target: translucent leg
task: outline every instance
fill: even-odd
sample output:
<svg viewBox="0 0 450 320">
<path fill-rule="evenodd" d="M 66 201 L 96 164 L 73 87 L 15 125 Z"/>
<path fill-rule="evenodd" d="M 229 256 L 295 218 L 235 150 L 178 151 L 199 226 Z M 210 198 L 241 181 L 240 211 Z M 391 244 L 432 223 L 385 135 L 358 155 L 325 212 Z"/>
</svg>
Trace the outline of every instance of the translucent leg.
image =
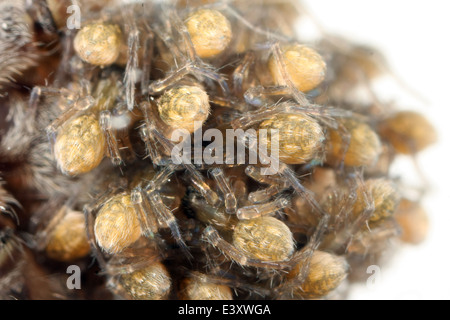
<svg viewBox="0 0 450 320">
<path fill-rule="evenodd" d="M 278 175 L 262 175 L 260 170 L 254 166 L 252 165 L 248 165 L 245 169 L 245 173 L 251 178 L 256 181 L 262 184 L 274 185 L 288 187 L 289 185 L 285 182 L 287 181 Z"/>
<path fill-rule="evenodd" d="M 228 14 L 233 17 L 246 27 L 256 33 L 264 36 L 268 39 L 279 40 L 277 41 L 287 42 L 293 40 L 281 34 L 275 33 L 261 28 L 252 24 L 236 10 L 230 6 L 230 0 L 225 1 L 220 1 L 217 3 L 212 4 L 203 6 L 205 8 L 210 8 L 218 10 L 223 10 Z"/>
<path fill-rule="evenodd" d="M 183 166 L 185 167 L 188 175 L 192 183 L 194 188 L 205 198 L 210 205 L 216 206 L 220 200 L 218 196 L 209 186 L 200 172 L 196 169 L 194 165 L 190 164 L 184 164 Z"/>
<path fill-rule="evenodd" d="M 49 237 L 52 233 L 55 228 L 61 220 L 65 217 L 67 213 L 69 208 L 67 206 L 63 205 L 56 212 L 52 217 L 48 224 L 46 225 L 44 229 L 38 232 L 36 241 L 37 249 L 40 250 L 44 250 L 48 243 L 49 239 Z"/>
<path fill-rule="evenodd" d="M 108 157 L 110 157 L 113 164 L 117 166 L 121 164 L 122 160 L 119 149 L 119 145 L 114 132 L 114 129 L 112 128 L 111 115 L 110 111 L 105 110 L 100 113 L 100 118 L 99 120 L 101 128 L 105 136 L 107 141 L 108 151 Z"/>
<path fill-rule="evenodd" d="M 270 185 L 269 187 L 253 192 L 251 192 L 248 196 L 248 200 L 251 202 L 256 204 L 265 202 L 287 189 L 287 187 L 284 187 L 280 185 L 274 184 L 275 185 Z"/>
<path fill-rule="evenodd" d="M 133 110 L 135 103 L 135 94 L 137 78 L 138 66 L 138 51 L 140 46 L 139 39 L 139 31 L 135 23 L 132 24 L 132 29 L 129 34 L 128 41 L 128 59 L 127 64 L 125 70 L 124 81 L 127 106 L 128 110 Z"/>
<path fill-rule="evenodd" d="M 289 262 L 289 269 L 292 269 L 301 262 L 301 267 L 299 271 L 297 276 L 292 279 L 285 282 L 275 289 L 276 294 L 279 299 L 284 297 L 292 292 L 294 288 L 300 288 L 306 279 L 310 271 L 310 263 L 313 255 L 319 246 L 327 229 L 329 220 L 329 216 L 327 215 L 322 217 L 313 234 L 309 240 L 306 246 L 299 251 L 295 253 L 292 257 Z"/>
<path fill-rule="evenodd" d="M 256 54 L 252 51 L 248 51 L 242 61 L 235 70 L 232 75 L 233 83 L 233 90 L 236 95 L 242 95 L 243 93 L 243 85 L 245 81 L 246 83 L 250 70 L 251 66 L 253 65 L 256 59 Z"/>
<path fill-rule="evenodd" d="M 281 162 L 277 159 L 268 156 L 260 152 L 256 155 L 258 155 L 263 163 L 271 163 L 273 166 L 278 168 L 278 175 L 282 176 L 285 180 L 300 196 L 304 197 L 313 208 L 317 211 L 320 216 L 324 216 L 325 213 L 315 199 L 313 193 L 302 185 L 297 177 L 295 172 L 287 165 Z M 247 136 L 248 138 L 248 142 L 247 146 L 250 153 L 255 153 L 259 149 L 257 148 L 258 140 L 255 133 L 251 133 Z M 245 141 L 238 141 L 238 143 L 245 143 Z M 274 162 L 279 162 L 275 165 Z"/>
<path fill-rule="evenodd" d="M 145 236 L 150 238 L 154 238 L 154 235 L 158 232 L 158 228 L 157 221 L 152 211 L 150 204 L 147 199 L 146 195 L 140 187 L 136 187 L 138 188 L 133 189 L 131 193 L 131 199 L 136 211 L 138 214 L 138 219 L 139 219 L 142 231 Z"/>
<path fill-rule="evenodd" d="M 171 176 L 175 173 L 175 170 L 176 166 L 171 164 L 164 166 L 161 170 L 156 173 L 152 180 L 147 183 L 143 188 L 145 192 L 149 193 L 158 189 L 169 180 Z"/>
<path fill-rule="evenodd" d="M 246 220 L 251 219 L 262 216 L 270 215 L 274 215 L 277 211 L 282 209 L 290 205 L 290 201 L 286 198 L 280 198 L 268 203 L 262 204 L 253 205 L 239 208 L 237 211 L 237 215 L 238 219 L 242 220 Z"/>
<path fill-rule="evenodd" d="M 181 234 L 180 229 L 176 220 L 172 213 L 164 204 L 161 197 L 158 192 L 151 192 L 148 196 L 149 201 L 152 207 L 153 212 L 154 212 L 158 219 L 162 224 L 167 226 L 171 231 L 172 235 L 179 246 L 180 246 L 184 253 L 188 258 L 193 258 L 188 248 L 183 239 Z"/>
<path fill-rule="evenodd" d="M 165 163 L 164 159 L 166 155 L 170 155 L 173 145 L 159 133 L 155 119 L 156 117 L 153 112 L 151 104 L 147 102 L 140 103 L 140 109 L 144 115 L 145 124 L 140 130 L 140 135 L 146 146 L 148 156 L 150 157 L 154 165 L 162 165 Z M 158 135 L 162 136 L 158 139 Z"/>
<path fill-rule="evenodd" d="M 224 198 L 225 209 L 228 214 L 232 214 L 236 213 L 237 206 L 237 202 L 236 198 L 226 177 L 223 169 L 216 167 L 210 171 L 211 175 L 212 175 Z"/>
<path fill-rule="evenodd" d="M 147 58 L 143 60 L 142 66 L 141 81 L 141 95 L 148 95 L 148 89 L 150 82 L 150 77 L 152 66 L 152 60 Z M 154 50 L 154 34 L 149 30 L 147 30 L 147 34 L 144 38 L 143 49 L 143 57 L 152 57 Z"/>
<path fill-rule="evenodd" d="M 203 235 L 204 239 L 208 242 L 213 246 L 219 249 L 225 256 L 242 266 L 246 266 L 266 268 L 277 269 L 284 269 L 288 267 L 289 263 L 285 261 L 266 261 L 255 259 L 249 259 L 232 245 L 223 239 L 215 228 L 211 226 L 209 226 L 204 230 Z"/>
<path fill-rule="evenodd" d="M 187 64 L 171 73 L 163 79 L 157 80 L 153 82 L 149 85 L 149 94 L 156 95 L 170 87 L 174 85 L 188 75 L 196 76 L 202 78 L 204 77 L 212 80 L 218 83 L 224 95 L 228 94 L 229 90 L 228 85 L 224 77 L 218 74 L 209 67 L 203 64 L 203 66 L 199 66 L 192 62 L 188 62 Z"/>
<path fill-rule="evenodd" d="M 77 97 L 73 97 L 71 92 L 66 89 L 62 89 L 42 87 L 35 87 L 32 92 L 30 96 L 30 110 L 37 110 L 37 106 L 39 98 L 43 93 L 47 94 L 60 96 L 61 95 L 67 98 L 68 105 L 66 110 L 46 128 L 46 131 L 50 141 L 53 144 L 56 138 L 56 134 L 58 129 L 68 120 L 80 112 L 88 109 L 94 105 L 94 101 L 93 97 L 88 95 L 83 98 Z"/>
</svg>

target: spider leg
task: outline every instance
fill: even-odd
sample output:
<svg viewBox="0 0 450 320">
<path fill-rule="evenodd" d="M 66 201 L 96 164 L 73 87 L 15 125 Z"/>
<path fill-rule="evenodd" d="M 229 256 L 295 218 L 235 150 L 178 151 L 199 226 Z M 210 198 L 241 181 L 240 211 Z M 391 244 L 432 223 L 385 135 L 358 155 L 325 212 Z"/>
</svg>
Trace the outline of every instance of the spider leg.
<svg viewBox="0 0 450 320">
<path fill-rule="evenodd" d="M 152 209 L 155 214 L 160 222 L 168 227 L 171 231 L 172 235 L 184 253 L 188 258 L 192 259 L 193 257 L 189 251 L 189 249 L 183 239 L 181 233 L 180 229 L 176 220 L 171 211 L 167 208 L 163 202 L 161 197 L 158 192 L 153 191 L 149 194 L 147 194 L 149 201 L 152 206 Z"/>
<path fill-rule="evenodd" d="M 282 197 L 271 202 L 260 204 L 253 205 L 242 207 L 238 209 L 236 214 L 239 220 L 246 220 L 251 219 L 262 216 L 275 214 L 277 211 L 282 209 L 290 205 L 290 201 L 286 198 Z"/>
<path fill-rule="evenodd" d="M 133 110 L 135 103 L 135 94 L 137 78 L 139 60 L 138 62 L 138 52 L 140 47 L 139 38 L 140 33 L 135 23 L 133 23 L 128 38 L 128 60 L 126 65 L 124 78 L 125 90 L 127 106 L 128 110 Z"/>
<path fill-rule="evenodd" d="M 100 118 L 99 120 L 101 128 L 106 138 L 108 149 L 107 155 L 111 158 L 112 163 L 117 166 L 122 163 L 122 159 L 120 155 L 119 146 L 118 140 L 117 140 L 115 131 L 112 124 L 112 118 L 110 110 L 104 110 L 100 112 Z"/>
<path fill-rule="evenodd" d="M 277 269 L 284 269 L 290 265 L 287 261 L 267 261 L 255 259 L 249 259 L 242 253 L 232 245 L 223 239 L 215 228 L 209 225 L 203 232 L 203 236 L 206 241 L 214 247 L 218 248 L 226 257 L 237 263 L 242 266 L 246 266 L 266 268 Z"/>
<path fill-rule="evenodd" d="M 223 169 L 216 167 L 211 170 L 210 172 L 214 179 L 222 194 L 224 198 L 225 207 L 228 214 L 232 214 L 236 213 L 237 206 L 237 202 L 236 197 L 232 190 L 223 170 Z"/>
</svg>

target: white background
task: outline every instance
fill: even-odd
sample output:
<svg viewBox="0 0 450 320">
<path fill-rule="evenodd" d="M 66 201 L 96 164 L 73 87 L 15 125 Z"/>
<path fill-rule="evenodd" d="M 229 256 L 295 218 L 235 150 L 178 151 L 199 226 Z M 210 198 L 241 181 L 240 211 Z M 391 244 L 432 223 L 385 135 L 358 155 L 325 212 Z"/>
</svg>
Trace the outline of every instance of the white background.
<svg viewBox="0 0 450 320">
<path fill-rule="evenodd" d="M 413 88 L 428 99 L 429 103 L 425 104 L 411 98 L 399 97 L 405 108 L 419 110 L 427 115 L 428 119 L 437 127 L 440 142 L 419 155 L 419 163 L 433 187 L 422 203 L 430 214 L 431 224 L 429 238 L 420 246 L 405 246 L 394 257 L 387 266 L 382 267 L 382 280 L 373 288 L 368 288 L 364 283 L 353 287 L 350 299 L 450 299 L 450 176 L 449 172 L 450 138 L 450 35 L 450 1 L 442 0 L 311 0 L 304 0 L 303 3 L 327 31 L 346 36 L 356 41 L 373 45 L 385 54 L 394 72 L 404 80 Z M 413 181 L 416 174 L 409 161 L 406 160 L 397 166 L 406 178 Z"/>
</svg>

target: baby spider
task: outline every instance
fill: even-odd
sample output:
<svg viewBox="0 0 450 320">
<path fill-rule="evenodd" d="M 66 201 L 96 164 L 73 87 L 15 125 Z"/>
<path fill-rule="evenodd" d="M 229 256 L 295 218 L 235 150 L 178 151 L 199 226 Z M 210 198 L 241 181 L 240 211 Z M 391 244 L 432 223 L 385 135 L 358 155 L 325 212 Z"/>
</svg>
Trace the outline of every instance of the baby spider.
<svg viewBox="0 0 450 320">
<path fill-rule="evenodd" d="M 346 255 L 354 259 L 356 257 L 366 257 L 372 260 L 378 255 L 383 253 L 389 249 L 397 238 L 401 235 L 401 230 L 394 220 L 387 220 L 368 231 L 363 229 L 355 233 L 346 249 Z"/>
<path fill-rule="evenodd" d="M 178 151 L 172 141 L 167 138 L 162 132 L 164 132 L 164 128 L 161 124 L 157 122 L 157 118 L 150 115 L 153 113 L 150 103 L 144 102 L 140 106 L 144 116 L 145 123 L 141 130 L 141 136 L 146 144 L 147 150 L 154 164 L 164 164 L 163 158 L 167 155 L 171 155 L 171 159 L 166 162 L 170 164 L 174 162 L 174 159 L 179 162 L 182 167 L 186 169 L 186 173 L 193 187 L 212 205 L 217 205 L 220 199 L 216 192 L 212 190 L 199 170 L 191 163 L 191 159 L 183 159 L 176 153 Z M 183 134 L 181 139 L 184 139 Z"/>
<path fill-rule="evenodd" d="M 185 26 L 192 42 L 193 48 L 200 59 L 208 59 L 216 56 L 224 51 L 230 43 L 232 36 L 231 24 L 227 18 L 217 10 L 205 9 L 200 9 L 188 16 L 185 20 Z"/>
<path fill-rule="evenodd" d="M 100 264 L 102 271 L 107 277 L 107 287 L 117 296 L 124 299 L 145 300 L 163 300 L 168 299 L 172 289 L 172 279 L 166 267 L 161 261 L 162 256 L 158 253 L 158 249 L 144 242 L 144 244 L 137 243 L 132 247 L 128 248 L 123 251 L 112 256 L 108 261 L 104 260 L 103 256 L 98 255 Z"/>
<path fill-rule="evenodd" d="M 169 15 L 163 18 L 162 24 L 165 26 L 165 29 L 158 26 L 154 26 L 155 32 L 174 56 L 175 61 L 180 60 L 184 66 L 177 67 L 175 71 L 171 71 L 165 78 L 153 81 L 149 87 L 149 94 L 157 94 L 174 85 L 184 78 L 189 75 L 193 76 L 200 81 L 207 79 L 214 81 L 220 86 L 222 92 L 226 95 L 229 91 L 228 86 L 224 78 L 216 72 L 214 68 L 202 60 L 217 55 L 225 50 L 231 38 L 231 29 L 229 21 L 219 12 L 215 10 L 198 10 L 190 15 L 183 23 L 174 8 L 165 8 Z M 171 39 L 176 36 L 172 29 L 175 29 L 177 34 L 182 38 L 179 44 Z M 186 54 L 181 53 L 184 49 Z"/>
<path fill-rule="evenodd" d="M 268 62 L 268 68 L 271 75 L 271 81 L 276 85 L 266 86 L 258 86 L 248 89 L 245 95 L 246 102 L 253 105 L 261 105 L 261 96 L 264 95 L 272 96 L 289 95 L 298 103 L 303 106 L 309 106 L 310 104 L 304 92 L 308 92 L 320 85 L 325 78 L 326 65 L 321 56 L 312 48 L 298 44 L 290 44 L 282 46 L 277 42 L 272 45 L 272 54 Z"/>
<path fill-rule="evenodd" d="M 169 140 L 182 138 L 183 142 L 190 134 L 199 129 L 209 116 L 210 110 L 210 106 L 207 93 L 199 86 L 185 85 L 179 85 L 165 91 L 161 97 L 157 99 L 156 103 L 151 102 L 142 102 L 139 107 L 144 116 L 145 122 L 140 131 L 142 140 L 145 142 L 148 154 L 155 165 L 160 165 L 165 164 L 163 161 L 165 155 L 171 155 L 173 148 L 160 147 L 156 137 L 151 130 L 158 130 Z"/>
<path fill-rule="evenodd" d="M 98 22 L 96 23 L 91 23 L 83 27 L 77 34 L 74 40 L 74 47 L 75 51 L 82 60 L 93 65 L 104 67 L 113 64 L 118 58 L 120 53 L 122 37 L 122 31 L 118 25 L 104 22 Z"/>
<path fill-rule="evenodd" d="M 213 271 L 206 273 L 195 271 L 189 271 L 187 275 L 182 279 L 178 293 L 179 297 L 184 300 L 235 300 L 243 299 L 242 293 L 249 297 L 269 297 L 271 293 L 270 288 L 267 288 L 259 283 L 255 283 L 244 275 L 239 273 L 237 270 L 231 270 L 228 266 L 225 268 L 215 267 Z"/>
<path fill-rule="evenodd" d="M 324 215 L 317 225 L 314 231 L 303 248 L 294 253 L 289 262 L 288 272 L 283 281 L 279 285 L 274 288 L 274 295 L 279 299 L 291 298 L 300 299 L 312 299 L 321 298 L 327 295 L 338 287 L 347 276 L 349 269 L 345 257 L 319 250 L 316 249 L 321 245 L 324 235 L 329 227 L 330 217 Z"/>
<path fill-rule="evenodd" d="M 358 119 L 346 119 L 339 119 L 340 127 L 338 130 L 330 129 L 327 141 L 327 151 L 326 162 L 333 165 L 341 165 L 353 167 L 367 166 L 371 166 L 376 163 L 382 151 L 382 147 L 380 139 L 376 131 L 373 130 L 369 125 Z"/>
<path fill-rule="evenodd" d="M 157 101 L 157 105 L 160 118 L 166 125 L 174 129 L 184 129 L 190 133 L 199 128 L 195 128 L 194 122 L 204 123 L 210 114 L 210 107 L 208 95 L 201 87 L 195 86 L 180 85 L 167 90 L 163 94 Z"/>
<path fill-rule="evenodd" d="M 266 267 L 277 269 L 285 267 L 285 262 L 292 254 L 294 250 L 294 241 L 291 233 L 289 229 L 282 221 L 270 216 L 269 216 L 290 203 L 285 199 L 280 199 L 268 204 L 239 208 L 237 211 L 237 216 L 226 214 L 223 209 L 212 206 L 193 194 L 189 196 L 190 206 L 194 209 L 196 218 L 208 225 L 203 234 L 203 238 L 214 247 L 216 247 L 227 257 L 241 265 L 246 266 Z M 219 232 L 228 233 L 231 228 L 232 232 L 233 245 L 223 239 Z"/>
<path fill-rule="evenodd" d="M 121 149 L 133 150 L 128 139 L 128 130 L 136 119 L 134 115 L 127 110 L 123 104 L 116 102 L 119 98 L 121 87 L 116 74 L 112 73 L 99 80 L 94 87 L 91 95 L 91 88 L 83 82 L 83 88 L 74 94 L 67 88 L 34 87 L 30 97 L 31 108 L 36 110 L 39 98 L 43 94 L 57 96 L 62 95 L 63 113 L 49 125 L 46 130 L 53 147 L 54 155 L 58 166 L 64 174 L 74 176 L 88 172 L 97 167 L 106 155 L 110 158 L 114 165 L 119 165 L 123 162 L 121 154 Z"/>
<path fill-rule="evenodd" d="M 182 300 L 233 300 L 233 294 L 231 288 L 225 284 L 221 284 L 221 281 L 216 279 L 216 277 L 212 277 L 204 274 L 196 273 L 192 273 L 191 277 L 187 277 L 182 280 L 179 291 L 179 295 Z"/>
<path fill-rule="evenodd" d="M 273 106 L 264 110 L 258 110 L 258 112 L 250 112 L 232 122 L 233 129 L 246 128 L 258 123 L 258 130 L 267 131 L 267 136 L 263 142 L 271 150 L 271 140 L 277 137 L 272 137 L 272 130 L 277 133 L 279 145 L 278 150 L 280 160 L 290 164 L 303 164 L 316 159 L 323 147 L 324 139 L 323 129 L 316 120 L 295 110 L 295 106 L 288 103 Z"/>
<path fill-rule="evenodd" d="M 327 252 L 316 250 L 310 259 L 308 271 L 306 276 L 302 275 L 302 269 L 304 266 L 304 262 L 298 263 L 287 275 L 283 296 L 292 295 L 291 297 L 299 299 L 313 299 L 322 298 L 329 294 L 339 286 L 347 277 L 349 270 L 349 265 L 344 257 L 335 255 Z M 293 291 L 288 292 L 288 288 Z"/>
<path fill-rule="evenodd" d="M 57 284 L 45 268 L 36 257 L 32 247 L 28 247 L 27 242 L 22 238 L 11 220 L 4 216 L 0 215 L 0 299 L 5 300 L 15 300 L 19 299 L 26 300 L 39 300 L 60 299 L 65 296 L 64 289 Z"/>
<path fill-rule="evenodd" d="M 71 209 L 73 200 L 69 200 L 65 203 L 61 205 L 60 200 L 55 200 L 51 199 L 47 204 L 43 205 L 33 217 L 34 220 L 39 219 L 36 235 L 36 248 L 45 252 L 48 257 L 56 261 L 69 262 L 85 257 L 89 254 L 91 249 L 87 238 L 85 226 L 85 218 L 82 212 Z"/>
<path fill-rule="evenodd" d="M 126 88 L 125 93 L 126 97 L 127 107 L 130 112 L 135 107 L 136 83 L 140 82 L 141 90 L 142 95 L 146 93 L 149 82 L 152 59 L 147 57 L 153 55 L 153 34 L 146 22 L 150 18 L 147 12 L 150 8 L 142 11 L 140 5 L 130 3 L 121 5 L 119 12 L 111 12 L 109 20 L 91 21 L 85 24 L 77 33 L 73 41 L 74 50 L 79 57 L 86 63 L 103 68 L 110 65 L 115 64 L 125 68 L 123 82 Z"/>
<path fill-rule="evenodd" d="M 396 152 L 403 154 L 413 155 L 421 151 L 436 142 L 437 138 L 437 135 L 436 131 L 429 121 L 421 114 L 413 111 L 398 111 L 379 122 L 379 129 L 381 137 L 386 140 L 392 145 Z"/>
<path fill-rule="evenodd" d="M 248 220 L 240 220 L 234 228 L 232 237 L 233 245 L 224 240 L 216 229 L 211 225 L 205 228 L 203 235 L 205 240 L 211 245 L 219 249 L 228 258 L 242 266 L 248 266 L 277 269 L 282 269 L 288 266 L 289 259 L 295 251 L 295 244 L 290 230 L 282 221 L 270 216 L 262 216 Z"/>
<path fill-rule="evenodd" d="M 304 247 L 297 251 L 295 249 L 295 243 L 290 229 L 281 221 L 275 218 L 266 216 L 262 216 L 248 220 L 242 220 L 235 224 L 232 235 L 232 244 L 228 243 L 214 227 L 210 225 L 204 230 L 203 235 L 204 239 L 211 245 L 219 249 L 224 256 L 241 266 L 248 266 L 260 268 L 267 270 L 283 270 L 287 271 L 291 270 L 292 277 L 287 277 L 284 282 L 273 288 L 270 294 L 275 296 L 284 297 L 287 293 L 292 294 L 292 290 L 301 290 L 302 284 L 310 280 L 315 281 L 314 272 L 310 267 L 317 249 L 327 228 L 329 219 L 326 215 L 320 220 L 308 242 Z M 336 286 L 329 284 L 329 291 Z"/>
<path fill-rule="evenodd" d="M 322 207 L 330 214 L 331 220 L 329 232 L 325 237 L 320 248 L 328 251 L 338 253 L 346 252 L 352 244 L 354 235 L 358 233 L 371 232 L 371 230 L 383 225 L 392 220 L 393 215 L 397 209 L 400 197 L 399 193 L 393 182 L 385 178 L 363 180 L 361 172 L 347 178 L 346 184 L 338 184 L 333 189 L 328 192 L 327 196 L 323 198 Z"/>
<path fill-rule="evenodd" d="M 230 53 L 241 53 L 247 50 L 259 40 L 265 41 L 268 39 L 276 39 L 281 41 L 285 41 L 289 40 L 293 30 L 288 31 L 289 36 L 279 33 L 280 25 L 286 23 L 277 17 L 276 13 L 279 13 L 284 19 L 291 18 L 293 11 L 297 11 L 295 8 L 289 8 L 295 10 L 290 10 L 282 7 L 288 2 L 280 3 L 271 3 L 265 2 L 263 7 L 260 1 L 250 1 L 240 2 L 232 0 L 220 0 L 218 1 L 203 1 L 203 6 L 197 5 L 191 5 L 186 9 L 191 12 L 204 10 L 208 11 L 212 10 L 220 12 L 226 15 L 231 21 L 233 26 L 237 25 L 234 31 L 232 42 L 230 45 Z M 293 13 L 297 17 L 297 12 Z M 275 32 L 270 31 L 275 29 Z"/>
<path fill-rule="evenodd" d="M 257 112 L 250 112 L 239 118 L 234 120 L 231 124 L 234 129 L 245 128 L 255 125 L 259 123 L 258 130 L 265 129 L 270 129 L 271 135 L 270 143 L 268 137 L 259 139 L 259 143 L 266 145 L 271 152 L 271 156 L 264 152 L 260 152 L 262 146 L 258 146 L 258 138 L 256 133 L 248 132 L 243 141 L 238 141 L 246 146 L 250 153 L 256 154 L 263 164 L 270 164 L 270 174 L 277 174 L 283 176 L 286 182 L 290 184 L 298 194 L 302 195 L 322 216 L 324 213 L 314 198 L 312 193 L 301 184 L 294 171 L 285 163 L 279 160 L 283 160 L 290 164 L 314 164 L 321 161 L 324 147 L 324 137 L 323 129 L 315 119 L 303 113 L 304 109 L 293 103 L 283 103 Z M 303 125 L 298 125 L 299 120 Z M 273 172 L 273 168 L 276 168 L 276 172 Z"/>
<path fill-rule="evenodd" d="M 353 219 L 357 219 L 366 209 L 367 205 L 367 198 L 372 199 L 374 208 L 368 221 L 369 226 L 373 227 L 388 219 L 392 218 L 398 207 L 400 200 L 400 195 L 398 189 L 394 183 L 394 182 L 385 178 L 380 178 L 376 179 L 369 179 L 364 181 L 363 184 L 358 185 L 356 192 L 356 198 L 352 210 Z"/>
<path fill-rule="evenodd" d="M 107 193 L 101 197 L 92 205 L 85 207 L 85 211 L 88 235 L 92 247 L 96 248 L 98 246 L 105 252 L 111 254 L 119 253 L 137 241 L 142 235 L 153 240 L 158 233 L 159 229 L 169 228 L 173 236 L 177 243 L 186 255 L 190 258 L 190 254 L 184 241 L 178 224 L 173 214 L 163 201 L 163 196 L 159 189 L 167 182 L 174 171 L 172 166 L 166 166 L 160 171 L 154 174 L 153 178 L 147 183 L 128 190 L 117 193 L 113 190 Z"/>
</svg>

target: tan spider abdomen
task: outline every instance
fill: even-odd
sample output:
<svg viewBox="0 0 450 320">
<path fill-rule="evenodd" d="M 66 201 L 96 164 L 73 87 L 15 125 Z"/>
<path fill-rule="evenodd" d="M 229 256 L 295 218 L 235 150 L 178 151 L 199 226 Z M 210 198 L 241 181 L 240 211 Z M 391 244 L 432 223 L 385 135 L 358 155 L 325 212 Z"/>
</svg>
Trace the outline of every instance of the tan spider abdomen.
<svg viewBox="0 0 450 320">
<path fill-rule="evenodd" d="M 369 220 L 371 223 L 375 223 L 384 220 L 393 216 L 398 206 L 400 200 L 400 196 L 392 181 L 386 179 L 380 178 L 378 179 L 372 179 L 365 181 L 364 185 L 358 187 L 356 194 L 356 200 L 353 207 L 353 214 L 355 218 L 362 213 L 367 206 L 367 200 L 373 200 L 374 210 Z"/>
<path fill-rule="evenodd" d="M 77 34 L 74 40 L 74 48 L 79 57 L 83 60 L 93 65 L 102 66 L 112 65 L 118 58 L 120 51 L 122 35 L 120 28 L 116 25 L 104 23 L 92 23 L 82 28 Z"/>
<path fill-rule="evenodd" d="M 340 121 L 345 128 L 345 132 L 338 130 L 330 130 L 328 145 L 328 155 L 327 160 L 331 161 L 332 164 L 343 160 L 346 166 L 370 166 L 376 162 L 382 150 L 382 146 L 379 138 L 376 132 L 368 125 L 363 122 L 353 119 L 345 119 Z M 347 135 L 349 140 L 347 142 L 346 140 Z"/>
<path fill-rule="evenodd" d="M 141 230 L 138 218 L 129 194 L 118 194 L 107 201 L 99 211 L 95 220 L 94 232 L 97 242 L 102 249 L 109 253 L 116 253 L 134 243 L 141 235 Z"/>
<path fill-rule="evenodd" d="M 189 33 L 194 47 L 197 54 L 200 58 L 211 58 L 223 52 L 227 47 L 231 40 L 232 32 L 230 23 L 226 17 L 216 10 L 211 10 L 199 10 L 189 16 L 185 22 L 185 24 Z"/>
<path fill-rule="evenodd" d="M 307 92 L 312 90 L 318 86 L 324 80 L 326 71 L 326 64 L 323 60 L 320 54 L 313 49 L 299 44 L 293 44 L 282 47 L 282 58 L 286 66 L 286 70 L 295 87 L 302 92 Z M 268 64 L 270 72 L 274 81 L 278 85 L 284 85 L 286 80 L 275 57 L 272 54 Z"/>
<path fill-rule="evenodd" d="M 172 282 L 169 274 L 165 266 L 161 262 L 156 262 L 147 267 L 129 274 L 122 275 L 120 279 L 120 283 L 133 299 L 138 300 L 162 300 L 167 299 L 172 286 Z"/>
<path fill-rule="evenodd" d="M 104 157 L 106 149 L 106 141 L 98 121 L 94 115 L 83 115 L 65 124 L 60 131 L 57 136 L 54 148 L 55 157 L 58 165 L 62 172 L 72 176 L 88 172 L 98 166 Z"/>
<path fill-rule="evenodd" d="M 294 251 L 295 246 L 291 231 L 283 222 L 275 218 L 267 216 L 247 220 L 242 220 L 237 224 L 233 234 L 233 243 L 236 248 L 250 258 L 266 261 L 284 261 L 290 258 Z"/>
<path fill-rule="evenodd" d="M 162 121 L 168 125 L 176 129 L 184 129 L 194 133 L 194 121 L 198 121 L 202 123 L 207 119 L 210 112 L 209 98 L 206 92 L 197 86 L 180 86 L 167 90 L 158 101 L 158 110 Z"/>
<path fill-rule="evenodd" d="M 380 128 L 380 135 L 390 143 L 397 152 L 404 154 L 413 154 L 423 150 L 437 140 L 437 135 L 434 128 L 424 116 L 416 112 L 408 111 L 403 111 L 395 114 L 381 123 Z"/>
<path fill-rule="evenodd" d="M 294 289 L 294 295 L 299 297 L 316 298 L 323 297 L 338 287 L 341 282 L 347 277 L 348 265 L 344 258 L 322 251 L 315 251 L 311 259 L 308 274 L 301 285 Z M 300 271 L 303 266 L 302 261 L 294 267 L 294 268 L 288 275 L 288 279 L 295 279 L 300 275 Z"/>
<path fill-rule="evenodd" d="M 323 147 L 324 135 L 321 126 L 313 119 L 305 115 L 299 114 L 278 114 L 278 115 L 261 123 L 259 129 L 267 129 L 267 135 L 269 138 L 271 133 L 270 130 L 273 129 L 278 130 L 279 144 L 279 157 L 281 161 L 290 164 L 302 164 L 316 158 L 319 154 Z M 268 148 L 270 148 L 270 139 L 267 144 Z"/>
<path fill-rule="evenodd" d="M 87 238 L 84 215 L 80 212 L 76 211 L 70 211 L 60 222 L 56 227 L 50 236 L 49 241 L 45 249 L 47 256 L 58 261 L 64 261 L 62 262 L 72 261 L 85 256 L 90 253 L 90 246 Z"/>
<path fill-rule="evenodd" d="M 181 296 L 183 300 L 232 300 L 233 296 L 230 287 L 214 283 L 209 283 L 200 279 L 194 278 L 187 278 L 182 281 L 181 288 Z"/>
</svg>

